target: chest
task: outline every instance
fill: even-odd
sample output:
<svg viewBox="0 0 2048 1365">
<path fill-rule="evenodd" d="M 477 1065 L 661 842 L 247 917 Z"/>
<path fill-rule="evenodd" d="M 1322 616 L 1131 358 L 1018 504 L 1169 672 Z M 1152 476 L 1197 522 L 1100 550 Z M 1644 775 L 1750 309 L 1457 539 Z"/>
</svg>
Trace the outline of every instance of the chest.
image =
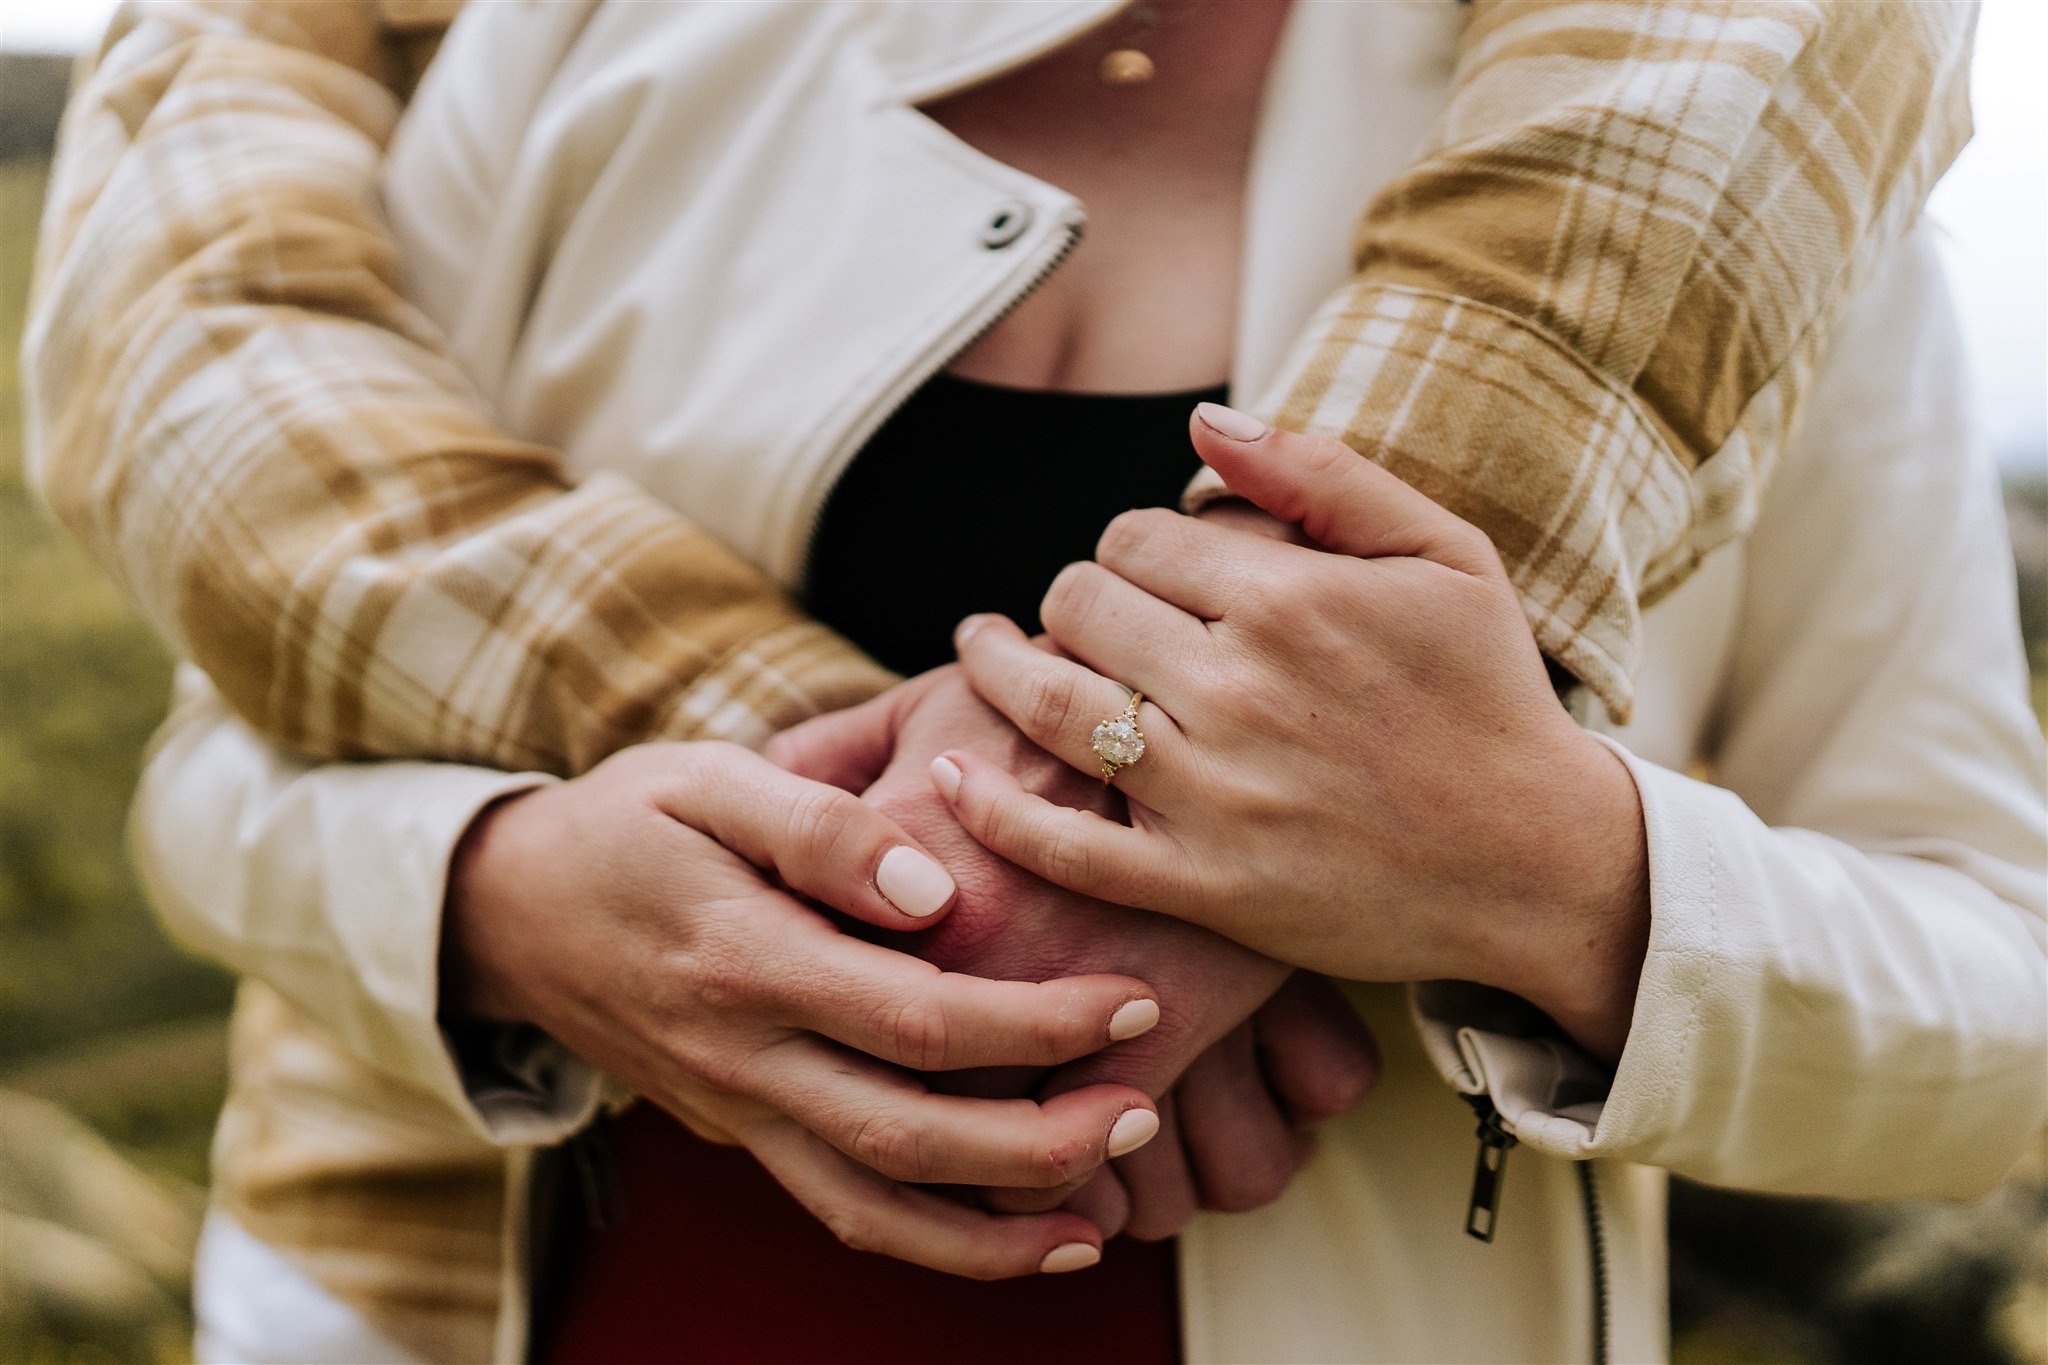
<svg viewBox="0 0 2048 1365">
<path fill-rule="evenodd" d="M 1169 0 L 1108 21 L 1035 62 L 925 106 L 924 112 L 947 131 L 996 160 L 1075 195 L 1086 208 L 1087 230 L 1062 267 L 948 367 L 960 375 L 1018 387 L 1106 392 L 1165 392 L 1221 382 L 1229 373 L 1244 230 L 1246 186 L 1262 96 L 1288 14 L 1289 0 L 1220 4 L 1210 0 Z M 1105 63 L 1140 55 L 1152 77 L 1133 84 L 1105 79 Z"/>
<path fill-rule="evenodd" d="M 852 455 L 932 375 L 945 369 L 1016 385 L 1135 390 L 1203 387 L 1225 376 L 1238 399 L 1254 400 L 1311 312 L 1348 273 L 1350 232 L 1365 201 L 1408 163 L 1447 92 L 1463 12 L 1455 0 L 1301 1 L 1267 14 L 1266 47 L 1204 78 L 1161 39 L 1156 108 L 1118 104 L 1092 71 L 1113 4 L 473 6 L 457 24 L 393 143 L 385 189 L 412 291 L 513 430 L 562 450 L 569 477 L 623 476 L 692 517 L 772 577 L 794 586 L 821 506 Z M 1082 56 L 1070 102 L 1002 82 L 1063 79 L 1042 61 L 1071 47 Z M 1263 9 L 1208 0 L 1226 18 Z M 984 458 L 968 432 L 956 458 Z"/>
</svg>

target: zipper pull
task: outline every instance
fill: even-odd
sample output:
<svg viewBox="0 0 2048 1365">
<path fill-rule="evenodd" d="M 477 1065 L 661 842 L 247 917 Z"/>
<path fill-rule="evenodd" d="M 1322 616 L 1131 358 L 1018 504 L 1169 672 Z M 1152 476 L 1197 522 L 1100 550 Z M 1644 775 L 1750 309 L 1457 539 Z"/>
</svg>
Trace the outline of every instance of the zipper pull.
<svg viewBox="0 0 2048 1365">
<path fill-rule="evenodd" d="M 605 1229 L 622 1221 L 623 1211 L 616 1165 L 608 1132 L 609 1116 L 601 1111 L 586 1129 L 572 1138 L 568 1145 L 568 1154 L 577 1177 L 588 1222 L 592 1228 Z"/>
<path fill-rule="evenodd" d="M 1488 1097 L 1480 1095 L 1466 1097 L 1479 1119 L 1476 1135 L 1478 1144 L 1465 1228 L 1468 1235 L 1489 1244 L 1494 1238 L 1507 1154 L 1517 1141 Z"/>
</svg>

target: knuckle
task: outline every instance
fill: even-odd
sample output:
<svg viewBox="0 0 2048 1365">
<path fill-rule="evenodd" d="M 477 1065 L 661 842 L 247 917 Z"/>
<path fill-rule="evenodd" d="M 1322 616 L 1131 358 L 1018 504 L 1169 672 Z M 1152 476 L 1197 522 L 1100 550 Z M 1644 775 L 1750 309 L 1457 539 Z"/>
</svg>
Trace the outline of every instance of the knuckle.
<svg viewBox="0 0 2048 1365">
<path fill-rule="evenodd" d="M 1314 438 L 1306 454 L 1306 461 L 1313 476 L 1324 476 L 1348 470 L 1354 462 L 1362 458 L 1360 454 L 1342 440 L 1332 435 L 1321 435 Z"/>
<path fill-rule="evenodd" d="M 951 1059 L 951 1038 L 944 1011 L 920 998 L 892 1003 L 886 1007 L 887 1015 L 883 1035 L 889 1039 L 898 1063 L 914 1070 L 926 1071 L 947 1069 Z"/>
<path fill-rule="evenodd" d="M 1027 683 L 1024 701 L 1024 718 L 1036 736 L 1064 735 L 1075 716 L 1078 705 L 1073 682 L 1063 671 L 1047 668 L 1035 672 Z"/>
<path fill-rule="evenodd" d="M 751 1073 L 747 1064 L 750 1053 L 738 1047 L 698 1047 L 674 1058 L 680 1069 L 696 1078 L 702 1085 L 714 1091 L 730 1095 L 748 1094 L 751 1084 Z"/>
<path fill-rule="evenodd" d="M 699 1010 L 716 1017 L 727 1017 L 751 1007 L 754 1002 L 751 982 L 739 973 L 728 974 L 706 974 L 697 990 L 693 1013 Z"/>
<path fill-rule="evenodd" d="M 1279 1198 L 1289 1183 L 1291 1172 L 1287 1166 L 1274 1159 L 1244 1161 L 1228 1181 L 1222 1182 L 1213 1193 L 1212 1205 L 1218 1211 L 1234 1213 L 1249 1212 L 1270 1204 Z"/>
<path fill-rule="evenodd" d="M 659 979 L 666 987 L 667 1014 L 676 1024 L 702 1028 L 709 1023 L 729 1028 L 772 1011 L 777 1000 L 775 973 L 765 970 L 760 952 L 733 925 L 705 925 L 688 944 L 676 947 Z"/>
<path fill-rule="evenodd" d="M 1065 884 L 1091 879 L 1094 861 L 1088 847 L 1073 828 L 1056 826 L 1045 832 L 1042 842 L 1045 871 L 1051 880 Z"/>
<path fill-rule="evenodd" d="M 1091 615 L 1100 597 L 1102 569 L 1092 563 L 1078 562 L 1067 565 L 1055 578 L 1049 587 L 1041 604 L 1041 617 L 1049 628 L 1074 628 Z"/>
<path fill-rule="evenodd" d="M 1312 1097 L 1307 1107 L 1317 1122 L 1337 1117 L 1356 1107 L 1375 1087 L 1379 1078 L 1378 1058 L 1369 1056 L 1353 1066 L 1338 1070 Z"/>
<path fill-rule="evenodd" d="M 1285 1190 L 1291 1178 L 1291 1171 L 1282 1166 L 1262 1166 L 1255 1169 L 1248 1184 L 1247 1195 L 1247 1210 L 1263 1207 L 1277 1201 Z"/>
<path fill-rule="evenodd" d="M 854 827 L 859 810 L 858 801 L 849 792 L 814 784 L 805 786 L 788 804 L 786 829 L 792 849 L 824 865 L 830 865 L 830 860 Z"/>
<path fill-rule="evenodd" d="M 877 1251 L 881 1249 L 881 1239 L 876 1221 L 872 1214 L 864 1208 L 843 1206 L 835 1206 L 820 1213 L 821 1220 L 836 1239 L 850 1250 L 861 1252 Z"/>
<path fill-rule="evenodd" d="M 1491 537 L 1476 525 L 1460 520 L 1455 531 L 1464 558 L 1475 568 L 1505 579 L 1507 572 L 1497 546 Z"/>
<path fill-rule="evenodd" d="M 1169 531 L 1175 514 L 1163 508 L 1143 508 L 1124 511 L 1110 521 L 1098 539 L 1097 558 L 1104 563 L 1112 563 L 1126 557 Z"/>
<path fill-rule="evenodd" d="M 1054 1060 L 1066 1057 L 1073 1049 L 1080 1020 L 1085 1017 L 1085 1011 L 1079 1008 L 1070 1010 L 1043 1011 L 1033 1016 L 1029 1022 L 1028 1036 L 1031 1044 L 1036 1050 L 1036 1059 Z"/>
<path fill-rule="evenodd" d="M 733 742 L 721 740 L 709 740 L 686 746 L 673 746 L 687 750 L 688 760 L 702 779 L 727 779 L 737 773 L 743 765 L 757 758 L 753 752 Z"/>
<path fill-rule="evenodd" d="M 1146 1242 L 1162 1241 L 1179 1235 L 1188 1223 L 1191 1213 L 1176 1209 L 1169 1211 L 1134 1213 L 1124 1233 L 1135 1241 Z"/>
<path fill-rule="evenodd" d="M 930 1155 L 922 1134 L 899 1113 L 892 1109 L 884 1109 L 871 1114 L 859 1123 L 852 1140 L 853 1155 L 864 1164 L 892 1179 L 905 1182 L 919 1182 L 927 1179 L 930 1168 Z"/>
</svg>

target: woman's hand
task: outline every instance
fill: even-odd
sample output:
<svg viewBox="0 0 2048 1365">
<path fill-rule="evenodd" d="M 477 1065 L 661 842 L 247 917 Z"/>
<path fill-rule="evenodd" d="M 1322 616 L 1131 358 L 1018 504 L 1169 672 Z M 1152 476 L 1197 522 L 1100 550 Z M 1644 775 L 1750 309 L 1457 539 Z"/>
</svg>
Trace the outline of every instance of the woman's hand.
<svg viewBox="0 0 2048 1365">
<path fill-rule="evenodd" d="M 934 923 L 955 895 L 949 876 L 895 824 L 842 791 L 796 777 L 733 745 L 679 743 L 629 749 L 579 779 L 512 798 L 481 816 L 457 856 L 443 936 L 449 1001 L 485 1019 L 531 1022 L 710 1139 L 742 1144 L 849 1245 L 980 1279 L 1083 1266 L 1099 1256 L 1100 1231 L 1073 1213 L 1000 1217 L 901 1182 L 1058 1187 L 1150 1139 L 1159 1123 L 1142 1091 L 1106 1083 L 1037 1103 L 932 1094 L 910 1071 L 1059 1064 L 1147 1031 L 1161 1016 L 1149 988 L 1133 978 L 1098 974 L 1029 985 L 946 973 L 918 959 L 843 934 L 797 897 L 806 896 L 888 929 Z"/>
<path fill-rule="evenodd" d="M 1056 653 L 1035 646 L 1002 618 L 970 618 L 957 640 L 973 686 L 1045 749 L 1083 771 L 1099 771 L 1090 731 L 1140 689 L 1145 756 L 1115 778 L 1129 802 L 1131 825 L 1050 803 L 1022 789 L 1001 767 L 960 751 L 934 765 L 934 778 L 969 830 L 996 852 L 1060 884 L 1105 900 L 1169 912 L 1296 965 L 1364 980 L 1468 979 L 1517 992 L 1547 1011 L 1597 1054 L 1619 1055 L 1647 936 L 1646 857 L 1640 805 L 1626 768 L 1560 708 L 1499 557 L 1484 535 L 1339 442 L 1270 431 L 1240 414 L 1214 409 L 1191 424 L 1196 448 L 1236 494 L 1303 529 L 1321 551 L 1205 524 L 1164 510 L 1127 513 L 1105 530 L 1096 562 L 1069 567 L 1049 590 L 1042 611 Z"/>
</svg>

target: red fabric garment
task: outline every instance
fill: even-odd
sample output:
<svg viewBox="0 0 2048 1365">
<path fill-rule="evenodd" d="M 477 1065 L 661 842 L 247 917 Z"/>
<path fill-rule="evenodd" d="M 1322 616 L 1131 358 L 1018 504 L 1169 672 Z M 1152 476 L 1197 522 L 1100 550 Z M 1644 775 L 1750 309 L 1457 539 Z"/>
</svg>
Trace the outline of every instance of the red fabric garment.
<svg viewBox="0 0 2048 1365">
<path fill-rule="evenodd" d="M 707 1144 L 653 1105 L 641 1103 L 611 1125 L 618 1212 L 610 1226 L 596 1228 L 579 1212 L 566 1219 L 549 1329 L 535 1356 L 554 1365 L 815 1362 L 845 1365 L 972 1361 L 979 1365 L 1043 1365 L 1056 1360 L 1114 1360 L 1120 1365 L 1176 1365 L 1182 1353 L 1174 1244 L 1110 1243 L 1102 1263 L 1082 1272 L 985 1283 L 948 1276 L 842 1246 L 743 1150 Z"/>
</svg>

